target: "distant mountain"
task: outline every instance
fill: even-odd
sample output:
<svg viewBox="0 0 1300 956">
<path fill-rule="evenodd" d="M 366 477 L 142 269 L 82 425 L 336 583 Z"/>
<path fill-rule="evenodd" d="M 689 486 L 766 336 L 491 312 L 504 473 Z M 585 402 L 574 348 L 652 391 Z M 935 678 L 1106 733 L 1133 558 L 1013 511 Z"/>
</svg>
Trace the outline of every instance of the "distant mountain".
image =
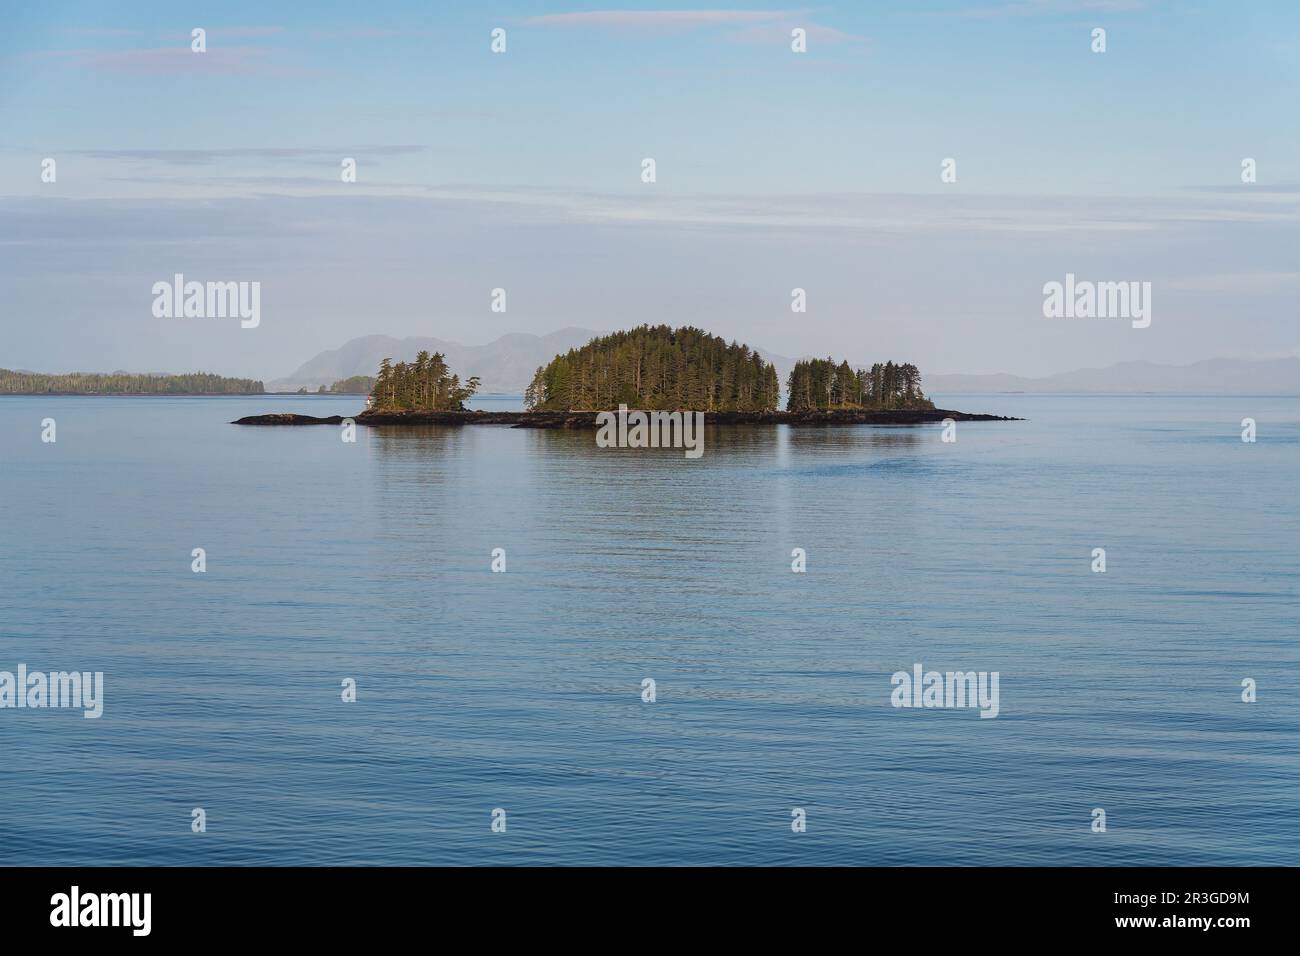
<svg viewBox="0 0 1300 956">
<path fill-rule="evenodd" d="M 542 336 L 520 333 L 507 334 L 485 345 L 471 346 L 430 337 L 410 337 L 399 339 L 384 335 L 371 335 L 350 340 L 338 348 L 320 353 L 288 376 L 265 383 L 268 391 L 295 391 L 302 387 L 314 392 L 320 385 L 330 386 L 335 381 L 357 375 L 374 376 L 383 358 L 411 362 L 419 351 L 442 352 L 452 370 L 463 379 L 476 374 L 481 380 L 480 393 L 521 394 L 539 366 L 545 365 L 557 354 L 585 344 L 601 332 L 570 327 Z"/>
<path fill-rule="evenodd" d="M 1126 362 L 1104 368 L 1081 369 L 1045 377 L 1031 378 L 1001 373 L 978 375 L 923 375 L 923 388 L 927 394 L 1007 392 L 1047 393 L 1282 394 L 1300 394 L 1300 357 L 1262 360 L 1216 358 L 1185 365 L 1167 365 L 1141 361 Z"/>
<path fill-rule="evenodd" d="M 927 374 L 922 367 L 922 386 L 927 394 L 1019 392 L 1036 393 L 1124 393 L 1300 394 L 1300 357 L 1260 360 L 1215 358 L 1183 366 L 1134 361 L 1101 368 L 1083 369 L 1036 378 L 1004 374 Z M 444 352 L 452 369 L 461 376 L 479 375 L 482 393 L 521 394 L 538 367 L 546 364 L 557 354 L 582 346 L 603 332 L 571 327 L 542 336 L 512 332 L 484 345 L 470 346 L 431 337 L 396 338 L 379 334 L 352 339 L 339 348 L 320 353 L 287 377 L 265 383 L 268 391 L 294 391 L 303 386 L 310 391 L 354 375 L 374 375 L 382 358 L 411 362 L 420 350 Z M 757 346 L 751 346 L 776 366 L 783 387 L 796 360 Z M 849 361 L 856 368 L 871 363 Z"/>
</svg>

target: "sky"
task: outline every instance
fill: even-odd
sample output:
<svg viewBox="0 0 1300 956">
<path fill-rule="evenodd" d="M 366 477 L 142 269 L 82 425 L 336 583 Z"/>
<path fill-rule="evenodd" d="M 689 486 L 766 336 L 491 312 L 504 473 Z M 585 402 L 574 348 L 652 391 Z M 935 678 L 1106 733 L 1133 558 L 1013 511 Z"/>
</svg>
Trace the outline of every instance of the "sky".
<svg viewBox="0 0 1300 956">
<path fill-rule="evenodd" d="M 924 371 L 1039 375 L 1136 359 L 1184 364 L 1212 357 L 1300 356 L 1300 5 L 1291 0 L 992 0 L 683 6 L 641 3 L 190 2 L 15 2 L 6 4 L 0 51 L 0 366 L 45 371 L 207 371 L 272 379 L 359 334 L 429 335 L 476 345 L 513 331 L 544 334 L 569 325 L 609 331 L 646 322 L 694 325 L 783 354 L 911 361 Z M 225 318 L 156 318 L 151 287 L 178 272 L 189 280 L 260 282 L 262 319 L 255 329 Z M 1083 280 L 1151 282 L 1151 323 L 1044 317 L 1043 286 L 1070 273 Z M 807 312 L 791 311 L 792 289 L 806 290 Z M 343 159 L 356 159 L 356 182 L 341 181 Z M 191 50 L 193 29 L 206 30 L 206 53 Z M 790 49 L 794 29 L 806 31 L 806 53 Z M 506 289 L 506 311 L 491 310 L 495 288 Z M 1256 181 L 1241 182 L 1245 158 L 1255 160 Z M 644 158 L 655 159 L 655 182 L 642 181 Z M 956 181 L 942 181 L 943 160 L 955 160 Z M 491 50 L 494 29 L 505 30 L 505 52 Z M 42 181 L 43 160 L 55 160 L 55 181 Z M 1105 52 L 1093 51 L 1095 29 L 1105 29 Z"/>
</svg>

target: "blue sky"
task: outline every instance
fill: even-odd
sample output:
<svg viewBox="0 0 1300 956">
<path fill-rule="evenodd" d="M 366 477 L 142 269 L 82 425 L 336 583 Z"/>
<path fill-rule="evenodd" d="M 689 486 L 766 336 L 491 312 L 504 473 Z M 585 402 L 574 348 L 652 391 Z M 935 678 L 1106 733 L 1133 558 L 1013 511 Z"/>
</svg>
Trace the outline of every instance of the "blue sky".
<svg viewBox="0 0 1300 956">
<path fill-rule="evenodd" d="M 0 241 L 9 251 L 0 276 L 8 290 L 1 366 L 39 368 L 195 368 L 275 378 L 319 350 L 371 331 L 485 341 L 503 332 L 685 320 L 789 354 L 821 352 L 874 361 L 884 350 L 936 371 L 1043 373 L 1134 358 L 1187 362 L 1216 355 L 1295 354 L 1300 293 L 1300 4 L 1054 0 L 710 6 L 566 3 L 189 3 L 173 2 L 14 4 L 0 36 Z M 162 326 L 149 313 L 148 286 L 173 272 L 262 282 L 265 320 L 256 332 L 214 325 Z M 1040 286 L 1066 273 L 1154 282 L 1156 312 L 1151 329 L 1044 324 Z M 787 307 L 792 286 L 808 287 L 810 312 L 794 321 Z M 512 295 L 506 315 L 487 312 L 488 290 L 502 286 Z M 358 159 L 358 183 L 339 182 L 341 157 Z M 207 54 L 190 53 L 191 28 L 207 29 Z M 791 28 L 808 30 L 808 53 L 790 52 Z M 57 158 L 58 182 L 40 182 L 41 158 Z M 1258 183 L 1240 183 L 1241 158 L 1257 160 Z M 507 53 L 489 52 L 492 28 L 507 30 Z M 956 158 L 958 182 L 941 183 L 938 164 Z M 640 182 L 640 160 L 656 159 L 658 182 Z M 1090 51 L 1092 28 L 1107 30 L 1107 52 Z"/>
</svg>

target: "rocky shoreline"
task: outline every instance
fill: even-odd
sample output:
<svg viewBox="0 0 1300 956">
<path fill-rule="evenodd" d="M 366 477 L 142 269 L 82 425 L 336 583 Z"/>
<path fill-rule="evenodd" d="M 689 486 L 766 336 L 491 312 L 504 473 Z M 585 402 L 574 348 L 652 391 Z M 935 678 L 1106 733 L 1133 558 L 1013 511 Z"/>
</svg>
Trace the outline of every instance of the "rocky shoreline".
<svg viewBox="0 0 1300 956">
<path fill-rule="evenodd" d="M 705 415 L 706 424 L 821 426 L 836 425 L 911 425 L 937 423 L 950 419 L 957 421 L 1017 421 L 1022 419 L 941 409 L 926 410 L 839 410 L 811 412 L 710 412 Z M 356 424 L 372 426 L 453 425 L 505 425 L 522 428 L 565 429 L 598 428 L 595 411 L 550 411 L 522 412 L 454 411 L 430 412 L 364 411 L 354 417 Z M 231 424 L 271 426 L 337 425 L 345 421 L 342 416 L 318 417 L 286 413 L 275 413 L 244 417 Z"/>
</svg>

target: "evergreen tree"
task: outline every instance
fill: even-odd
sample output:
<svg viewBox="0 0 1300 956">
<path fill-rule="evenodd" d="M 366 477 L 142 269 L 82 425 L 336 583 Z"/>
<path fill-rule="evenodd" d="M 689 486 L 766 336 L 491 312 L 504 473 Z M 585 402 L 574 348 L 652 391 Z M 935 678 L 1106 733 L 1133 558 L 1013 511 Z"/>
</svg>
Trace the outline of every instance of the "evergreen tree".
<svg viewBox="0 0 1300 956">
<path fill-rule="evenodd" d="M 832 358 L 798 361 L 789 375 L 787 386 L 787 410 L 798 412 L 826 410 L 836 408 L 897 409 L 934 408 L 921 391 L 919 370 L 912 364 L 877 363 L 870 369 L 853 370 L 846 360 L 837 366 Z"/>
<path fill-rule="evenodd" d="M 126 394 L 191 395 L 264 394 L 262 381 L 225 377 L 210 373 L 197 372 L 179 375 L 133 374 L 121 372 L 108 374 L 90 373 L 46 374 L 0 369 L 0 394 Z"/>
<path fill-rule="evenodd" d="M 478 390 L 480 383 L 478 376 L 472 377 L 462 384 L 458 376 L 451 373 L 442 354 L 421 351 L 412 363 L 394 363 L 388 358 L 383 359 L 374 382 L 372 407 L 377 410 L 435 411 L 464 410 L 464 405 Z"/>
<path fill-rule="evenodd" d="M 527 408 L 542 410 L 604 410 L 623 404 L 644 409 L 683 409 L 707 411 L 774 410 L 780 397 L 774 368 L 746 346 L 689 327 L 645 326 L 594 339 L 586 345 L 557 356 L 547 365 L 538 369 L 524 393 Z"/>
</svg>

